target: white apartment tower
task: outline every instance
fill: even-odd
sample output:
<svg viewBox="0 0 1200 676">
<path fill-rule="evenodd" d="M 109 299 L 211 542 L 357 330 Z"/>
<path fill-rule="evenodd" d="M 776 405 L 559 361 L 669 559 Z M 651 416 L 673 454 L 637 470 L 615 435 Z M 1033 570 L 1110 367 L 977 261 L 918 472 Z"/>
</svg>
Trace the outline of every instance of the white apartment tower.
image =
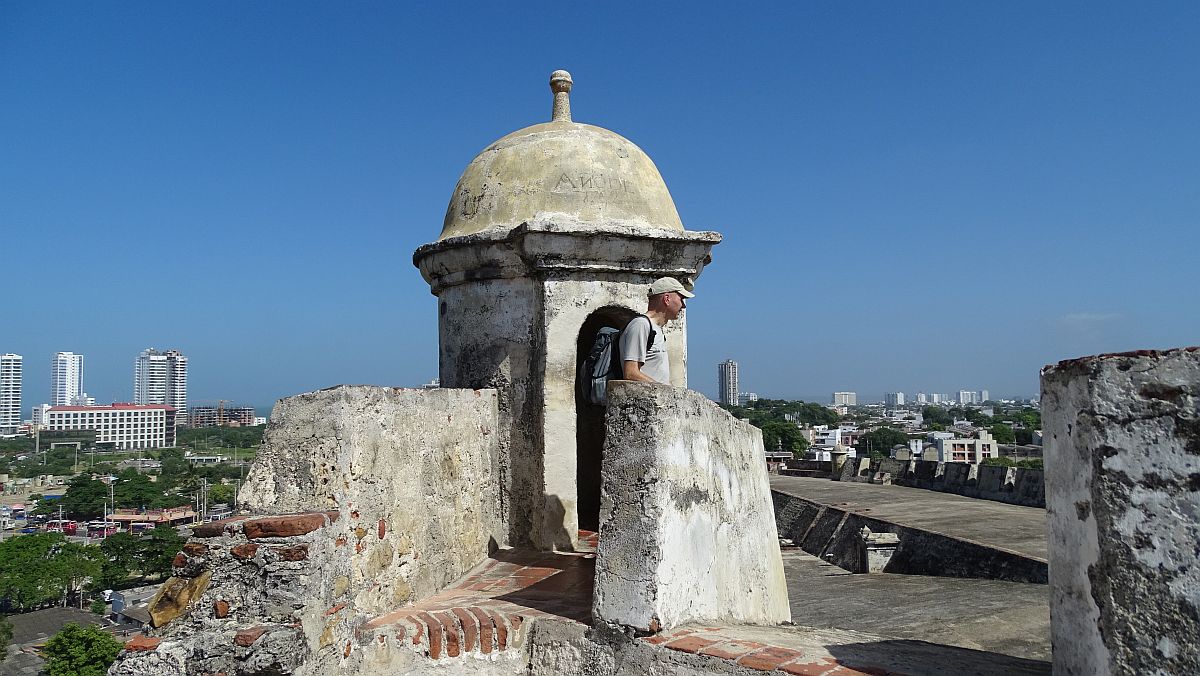
<svg viewBox="0 0 1200 676">
<path fill-rule="evenodd" d="M 15 432 L 21 423 L 22 375 L 22 356 L 10 353 L 0 354 L 0 433 L 10 434 Z"/>
<path fill-rule="evenodd" d="M 148 348 L 140 353 L 135 362 L 134 403 L 141 405 L 166 405 L 174 407 L 181 416 L 187 409 L 187 357 L 177 350 L 159 351 L 153 348 Z"/>
<path fill-rule="evenodd" d="M 855 392 L 834 392 L 832 398 L 832 405 L 837 406 L 857 406 L 857 396 Z"/>
<path fill-rule="evenodd" d="M 83 379 L 83 355 L 70 352 L 57 352 L 52 361 L 51 406 L 58 406 L 76 405 L 84 402 Z"/>
<path fill-rule="evenodd" d="M 886 405 L 895 407 L 896 406 L 901 406 L 905 405 L 906 398 L 904 392 L 892 392 L 885 394 L 885 401 Z"/>
<path fill-rule="evenodd" d="M 731 360 L 727 360 L 718 364 L 719 396 L 719 400 L 722 405 L 739 405 L 739 389 L 738 366 L 737 362 Z"/>
</svg>

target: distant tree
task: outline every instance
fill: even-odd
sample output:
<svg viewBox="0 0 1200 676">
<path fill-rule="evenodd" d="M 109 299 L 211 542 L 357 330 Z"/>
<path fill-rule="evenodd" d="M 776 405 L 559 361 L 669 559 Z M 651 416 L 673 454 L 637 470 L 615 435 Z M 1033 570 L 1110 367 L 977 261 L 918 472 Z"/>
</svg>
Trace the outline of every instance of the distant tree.
<svg viewBox="0 0 1200 676">
<path fill-rule="evenodd" d="M 882 426 L 864 434 L 859 440 L 856 448 L 860 457 L 868 455 L 874 459 L 882 459 L 890 456 L 890 450 L 897 445 L 906 445 L 909 437 L 901 430 L 887 426 Z"/>
<path fill-rule="evenodd" d="M 1043 458 L 1028 458 L 1020 460 L 1015 465 L 1020 468 L 1035 469 L 1041 470 L 1044 469 Z"/>
<path fill-rule="evenodd" d="M 994 465 L 1008 467 L 1013 467 L 1016 463 L 1011 458 L 1004 456 L 992 457 L 982 459 L 980 463 L 982 465 Z"/>
<path fill-rule="evenodd" d="M 67 542 L 61 533 L 39 533 L 10 538 L 0 543 L 0 600 L 6 601 L 10 606 L 22 611 L 34 609 L 54 602 L 65 603 L 70 596 L 79 592 L 89 579 L 99 574 L 103 556 L 98 546 Z"/>
<path fill-rule="evenodd" d="M 937 424 L 943 429 L 952 423 L 953 419 L 949 412 L 945 409 L 937 406 L 924 406 L 921 411 L 922 417 L 926 424 Z"/>
<path fill-rule="evenodd" d="M 144 575 L 156 574 L 164 576 L 170 573 L 174 557 L 181 549 L 186 540 L 172 527 L 165 525 L 160 525 L 141 538 L 138 556 L 139 567 Z"/>
<path fill-rule="evenodd" d="M 89 609 L 92 613 L 103 616 L 106 612 L 108 607 L 104 600 L 100 598 L 97 598 L 93 600 L 89 606 Z"/>
<path fill-rule="evenodd" d="M 95 626 L 82 627 L 72 623 L 64 626 L 57 634 L 47 641 L 43 651 L 48 663 L 47 673 L 51 676 L 104 676 L 123 648 L 123 644 L 111 635 Z"/>
<path fill-rule="evenodd" d="M 61 506 L 64 513 L 74 519 L 87 520 L 93 519 L 102 515 L 108 498 L 108 486 L 102 482 L 91 478 L 88 474 L 81 474 L 71 479 L 68 484 L 67 491 L 54 507 Z"/>
<path fill-rule="evenodd" d="M 233 486 L 225 484 L 217 483 L 210 487 L 208 496 L 210 503 L 219 503 L 232 504 L 235 498 Z"/>
<path fill-rule="evenodd" d="M 123 587 L 129 579 L 133 570 L 140 565 L 139 554 L 141 550 L 141 543 L 139 538 L 127 533 L 116 533 L 105 538 L 100 545 L 101 551 L 104 557 L 100 573 L 96 581 L 96 587 L 103 589 Z"/>
<path fill-rule="evenodd" d="M 1032 431 L 1027 429 L 1015 429 L 1014 434 L 1015 444 L 1028 445 L 1033 443 Z"/>
<path fill-rule="evenodd" d="M 1002 423 L 996 423 L 991 426 L 990 431 L 991 434 L 998 444 L 1011 444 L 1015 443 L 1016 437 L 1013 429 L 1009 426 Z"/>
<path fill-rule="evenodd" d="M 794 456 L 801 454 L 808 448 L 808 442 L 801 429 L 792 422 L 772 420 L 763 424 L 762 429 L 765 450 L 773 451 L 777 448 L 787 452 L 791 452 Z"/>
</svg>

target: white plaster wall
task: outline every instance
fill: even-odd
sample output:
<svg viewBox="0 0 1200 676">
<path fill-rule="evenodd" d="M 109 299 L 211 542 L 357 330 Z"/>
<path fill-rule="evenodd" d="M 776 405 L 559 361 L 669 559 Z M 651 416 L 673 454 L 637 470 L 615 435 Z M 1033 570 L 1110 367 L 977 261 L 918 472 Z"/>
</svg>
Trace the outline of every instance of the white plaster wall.
<svg viewBox="0 0 1200 676">
<path fill-rule="evenodd" d="M 256 512 L 281 513 L 337 509 L 353 535 L 344 546 L 350 561 L 349 589 L 356 589 L 355 606 L 368 611 L 383 611 L 432 594 L 486 558 L 499 515 L 496 481 L 491 468 L 496 445 L 497 397 L 495 390 L 407 389 L 360 386 L 342 386 L 282 399 L 274 408 L 259 455 L 239 493 L 239 501 Z"/>
<path fill-rule="evenodd" d="M 787 590 L 778 542 L 760 431 L 732 416 L 698 393 L 666 386 L 621 381 L 611 384 L 603 476 L 600 537 L 593 614 L 599 621 L 650 630 L 691 622 L 713 621 L 752 624 L 776 624 L 790 620 Z"/>
<path fill-rule="evenodd" d="M 580 329 L 591 314 L 604 307 L 620 306 L 637 313 L 645 313 L 650 279 L 644 282 L 559 279 L 544 282 L 544 342 L 546 346 L 544 379 L 543 417 L 545 448 L 544 476 L 547 501 L 559 500 L 565 513 L 561 524 L 545 522 L 542 542 L 566 545 L 577 545 L 578 514 L 576 476 L 577 464 L 576 440 L 577 426 L 575 393 L 578 352 L 577 347 Z M 686 318 L 682 316 L 665 327 L 673 382 L 686 386 Z M 548 505 L 546 513 L 552 513 L 558 505 Z M 567 542 L 560 542 L 563 532 L 570 538 Z"/>
<path fill-rule="evenodd" d="M 1193 349 L 1098 356 L 1066 361 L 1042 371 L 1042 388 L 1049 539 L 1053 659 L 1055 674 L 1200 673 L 1200 666 L 1200 510 L 1200 410 L 1200 353 Z"/>
</svg>

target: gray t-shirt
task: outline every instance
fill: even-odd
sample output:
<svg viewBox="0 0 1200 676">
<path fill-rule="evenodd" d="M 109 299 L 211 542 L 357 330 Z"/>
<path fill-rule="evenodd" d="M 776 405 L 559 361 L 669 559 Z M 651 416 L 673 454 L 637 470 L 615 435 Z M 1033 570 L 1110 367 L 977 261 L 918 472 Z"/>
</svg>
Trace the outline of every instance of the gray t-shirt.
<svg viewBox="0 0 1200 676">
<path fill-rule="evenodd" d="M 642 363 L 641 372 L 659 383 L 670 384 L 670 371 L 665 334 L 660 326 L 642 315 L 631 320 L 622 333 L 620 343 L 622 361 L 634 361 Z M 651 329 L 655 334 L 654 342 L 650 350 L 645 349 Z"/>
</svg>

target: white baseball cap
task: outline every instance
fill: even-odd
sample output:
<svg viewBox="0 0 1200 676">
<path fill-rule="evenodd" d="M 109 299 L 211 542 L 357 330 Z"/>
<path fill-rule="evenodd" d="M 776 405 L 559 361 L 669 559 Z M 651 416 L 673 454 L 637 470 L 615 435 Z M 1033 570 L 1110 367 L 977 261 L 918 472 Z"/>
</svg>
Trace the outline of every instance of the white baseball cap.
<svg viewBox="0 0 1200 676">
<path fill-rule="evenodd" d="M 694 294 L 690 292 L 676 279 L 672 277 L 663 277 L 654 281 L 650 287 L 648 295 L 653 296 L 670 292 L 676 292 L 685 298 L 693 298 Z"/>
</svg>

